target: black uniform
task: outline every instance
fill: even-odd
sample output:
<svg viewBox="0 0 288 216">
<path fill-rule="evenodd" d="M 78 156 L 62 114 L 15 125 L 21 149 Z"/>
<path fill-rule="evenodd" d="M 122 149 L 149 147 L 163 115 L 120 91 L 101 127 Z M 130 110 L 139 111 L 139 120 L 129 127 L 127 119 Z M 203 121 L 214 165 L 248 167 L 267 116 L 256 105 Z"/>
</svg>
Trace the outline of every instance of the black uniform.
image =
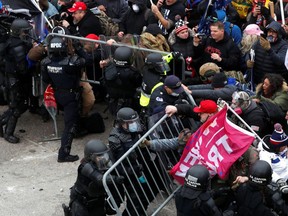
<svg viewBox="0 0 288 216">
<path fill-rule="evenodd" d="M 19 139 L 13 135 L 14 133 L 18 118 L 28 109 L 28 100 L 31 89 L 31 77 L 28 73 L 28 64 L 26 60 L 26 56 L 32 45 L 31 43 L 22 40 L 18 37 L 10 36 L 5 45 L 5 80 L 6 84 L 9 107 L 4 113 L 1 117 L 1 126 L 7 124 L 4 134 L 4 138 L 9 142 L 14 143 L 18 143 Z"/>
<path fill-rule="evenodd" d="M 138 102 L 136 102 L 136 89 L 140 86 L 142 81 L 142 77 L 138 70 L 137 70 L 132 66 L 126 66 L 122 67 L 115 65 L 112 63 L 107 67 L 106 67 L 104 72 L 105 84 L 106 89 L 110 99 L 109 103 L 109 107 L 112 114 L 115 115 L 120 108 L 126 106 L 131 107 L 137 110 Z"/>
<path fill-rule="evenodd" d="M 76 55 L 72 56 L 60 57 L 48 57 L 41 61 L 41 70 L 43 77 L 44 82 L 52 84 L 52 86 L 55 91 L 55 96 L 57 103 L 63 107 L 64 111 L 64 119 L 65 127 L 61 139 L 61 147 L 58 153 L 58 161 L 63 159 L 68 156 L 69 156 L 72 142 L 73 140 L 75 127 L 77 122 L 79 118 L 79 108 L 80 103 L 79 99 L 81 94 L 79 86 L 81 69 L 85 63 L 84 59 L 80 58 Z"/>
</svg>

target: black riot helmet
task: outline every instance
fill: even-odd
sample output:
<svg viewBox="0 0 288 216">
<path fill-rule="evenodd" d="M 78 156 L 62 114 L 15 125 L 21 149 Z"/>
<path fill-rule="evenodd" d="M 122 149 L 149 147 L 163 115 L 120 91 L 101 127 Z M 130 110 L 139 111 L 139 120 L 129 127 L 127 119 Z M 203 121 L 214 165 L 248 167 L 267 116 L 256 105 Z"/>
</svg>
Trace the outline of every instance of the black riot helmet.
<svg viewBox="0 0 288 216">
<path fill-rule="evenodd" d="M 185 179 L 185 186 L 191 188 L 196 189 L 194 190 L 206 191 L 209 185 L 210 177 L 209 171 L 208 170 L 205 166 L 198 164 L 189 168 L 189 169 L 186 174 Z"/>
<path fill-rule="evenodd" d="M 24 36 L 22 35 L 29 35 L 30 33 L 31 28 L 32 30 L 32 25 L 30 25 L 30 24 L 27 20 L 19 18 L 16 18 L 12 23 L 10 29 L 10 35 L 15 37 L 19 37 L 20 38 Z"/>
<path fill-rule="evenodd" d="M 84 156 L 85 160 L 94 162 L 99 170 L 104 171 L 109 169 L 112 165 L 112 157 L 110 153 L 110 149 L 100 140 L 99 140 L 94 139 L 87 142 L 84 149 Z"/>
<path fill-rule="evenodd" d="M 158 53 L 152 53 L 148 55 L 145 60 L 145 63 L 149 69 L 151 69 L 155 71 L 161 75 L 165 75 L 165 77 L 170 70 L 170 68 L 167 62 L 164 60 L 162 55 Z"/>
<path fill-rule="evenodd" d="M 138 114 L 136 111 L 131 108 L 127 107 L 122 107 L 117 113 L 117 121 L 120 127 L 121 126 L 125 131 L 132 132 L 140 132 L 141 130 L 141 126 Z"/>
<path fill-rule="evenodd" d="M 114 59 L 113 59 L 116 66 L 123 67 L 128 67 L 132 65 L 134 60 L 134 55 L 132 49 L 127 47 L 121 46 L 116 49 L 114 53 Z"/>
<path fill-rule="evenodd" d="M 254 185 L 261 186 L 265 186 L 269 184 L 271 182 L 272 178 L 272 169 L 269 163 L 265 161 L 261 160 L 257 160 L 250 168 L 249 173 L 249 182 L 253 184 Z"/>
<path fill-rule="evenodd" d="M 58 56 L 66 56 L 67 54 L 67 48 L 65 39 L 61 37 L 57 36 L 56 36 L 52 38 L 51 39 L 48 45 L 48 53 L 49 55 Z"/>
</svg>

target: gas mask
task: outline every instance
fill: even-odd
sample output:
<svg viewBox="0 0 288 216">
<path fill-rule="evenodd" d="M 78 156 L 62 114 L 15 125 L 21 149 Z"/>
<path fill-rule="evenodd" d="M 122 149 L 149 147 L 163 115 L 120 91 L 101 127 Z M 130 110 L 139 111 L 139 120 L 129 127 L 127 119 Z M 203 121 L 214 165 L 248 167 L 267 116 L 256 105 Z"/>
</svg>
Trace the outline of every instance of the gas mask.
<svg viewBox="0 0 288 216">
<path fill-rule="evenodd" d="M 135 13 L 139 13 L 140 9 L 140 7 L 136 4 L 132 4 L 132 9 Z"/>
</svg>

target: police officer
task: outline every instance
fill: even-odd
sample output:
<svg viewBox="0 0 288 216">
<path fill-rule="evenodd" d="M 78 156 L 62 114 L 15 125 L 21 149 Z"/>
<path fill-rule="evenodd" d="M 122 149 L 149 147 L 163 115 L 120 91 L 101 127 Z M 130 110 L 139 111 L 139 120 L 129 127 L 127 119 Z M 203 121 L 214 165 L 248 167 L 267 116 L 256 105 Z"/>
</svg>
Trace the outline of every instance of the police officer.
<svg viewBox="0 0 288 216">
<path fill-rule="evenodd" d="M 102 182 L 104 173 L 112 166 L 113 162 L 110 152 L 110 150 L 102 141 L 98 140 L 91 140 L 86 143 L 84 150 L 84 157 L 80 164 L 78 168 L 78 174 L 77 179 L 74 185 L 71 189 L 69 207 L 64 204 L 62 206 L 66 215 L 85 216 L 95 216 L 93 215 L 105 216 L 107 212 L 105 206 L 107 206 L 105 202 L 106 194 L 104 187 Z M 113 183 L 120 184 L 123 182 L 123 177 L 119 176 L 109 175 L 107 180 L 107 184 L 112 185 Z"/>
<path fill-rule="evenodd" d="M 258 160 L 250 167 L 249 174 L 249 179 L 247 183 L 241 185 L 235 193 L 236 202 L 238 207 L 237 215 L 242 216 L 259 215 L 266 216 L 275 215 L 267 205 L 271 206 L 272 202 L 268 200 L 266 195 L 264 198 L 264 194 L 267 194 L 267 189 L 268 191 L 267 185 L 271 182 L 272 178 L 272 169 L 268 162 L 262 160 Z M 280 199 L 277 201 L 281 201 L 281 197 Z M 283 204 L 283 199 L 282 202 Z"/>
<path fill-rule="evenodd" d="M 217 216 L 222 214 L 217 207 L 208 189 L 210 182 L 210 175 L 208 169 L 202 165 L 198 164 L 189 168 L 186 174 L 185 179 L 184 185 L 176 192 L 175 196 L 175 200 L 177 211 L 177 216 L 188 216 L 192 214 L 196 216 Z"/>
<path fill-rule="evenodd" d="M 148 106 L 152 92 L 159 86 L 162 85 L 167 74 L 170 70 L 170 68 L 166 61 L 163 58 L 161 54 L 157 53 L 152 53 L 147 56 L 145 60 L 145 64 L 142 72 L 143 76 L 143 80 L 141 86 L 141 90 L 140 105 L 145 108 Z"/>
<path fill-rule="evenodd" d="M 61 137 L 61 146 L 58 152 L 58 162 L 71 162 L 75 161 L 79 159 L 78 155 L 70 155 L 70 151 L 73 138 L 75 134 L 75 130 L 76 124 L 79 119 L 79 108 L 81 92 L 80 91 L 79 85 L 81 74 L 81 68 L 85 65 L 85 60 L 76 55 L 70 56 L 67 53 L 67 48 L 65 39 L 61 37 L 53 37 L 50 42 L 48 46 L 48 56 L 41 63 L 41 70 L 44 82 L 51 84 L 55 92 L 55 96 L 56 102 L 62 106 L 64 111 L 64 121 L 65 127 L 63 133 Z"/>
<path fill-rule="evenodd" d="M 104 68 L 104 72 L 105 86 L 106 86 L 110 101 L 109 102 L 109 107 L 112 114 L 115 115 L 120 108 L 127 106 L 132 108 L 137 109 L 138 102 L 135 101 L 136 97 L 135 93 L 137 88 L 140 87 L 142 81 L 142 77 L 141 75 L 132 64 L 133 64 L 134 60 L 134 55 L 132 49 L 127 47 L 118 47 L 114 53 L 113 63 Z"/>
<path fill-rule="evenodd" d="M 27 20 L 17 18 L 12 22 L 10 30 L 10 35 L 5 45 L 5 53 L 4 57 L 5 61 L 5 79 L 6 83 L 8 104 L 9 106 L 8 110 L 3 113 L 0 119 L 1 127 L 1 134 L 4 135 L 4 139 L 11 143 L 19 143 L 19 138 L 13 135 L 14 133 L 18 119 L 28 108 L 28 100 L 31 89 L 31 76 L 28 75 L 28 64 L 26 60 L 26 56 L 28 52 L 32 47 L 32 41 L 30 40 L 29 33 L 32 27 Z M 5 124 L 6 127 L 3 134 L 2 129 Z"/>
<path fill-rule="evenodd" d="M 153 200 L 153 195 L 151 189 L 153 190 L 154 185 L 151 182 L 149 190 L 146 180 L 150 178 L 148 172 L 145 165 L 150 163 L 151 161 L 148 160 L 149 156 L 144 156 L 145 160 L 147 158 L 146 162 L 143 161 L 143 156 L 140 155 L 141 149 L 135 149 L 129 156 L 130 163 L 124 161 L 125 171 L 121 165 L 117 167 L 118 172 L 125 177 L 124 185 L 129 195 L 127 200 L 126 208 L 122 215 L 146 215 L 145 212 L 149 204 L 146 197 L 142 192 L 142 187 L 147 194 L 149 200 Z M 112 152 L 114 158 L 117 160 L 129 150 L 138 140 L 141 137 L 142 127 L 140 123 L 139 117 L 137 112 L 131 108 L 127 107 L 122 107 L 117 113 L 116 122 L 109 135 L 108 142 L 109 140 L 109 146 Z M 142 151 L 141 153 L 145 155 L 145 151 Z M 143 172 L 146 172 L 144 177 Z M 139 183 L 141 183 L 141 188 L 139 184 Z M 154 177 L 156 177 L 156 172 Z M 133 173 L 132 167 L 134 170 Z M 137 191 L 137 194 L 134 192 Z M 132 164 L 131 168 L 130 164 Z"/>
<path fill-rule="evenodd" d="M 184 91 L 184 89 L 180 80 L 177 76 L 173 75 L 170 75 L 165 78 L 163 85 L 160 85 L 156 88 L 155 89 L 151 95 L 150 100 L 148 107 L 148 113 L 149 115 L 153 115 L 158 113 L 164 111 L 167 105 L 175 105 L 177 101 L 178 102 L 182 102 L 178 99 L 181 99 L 182 95 L 181 95 Z"/>
</svg>

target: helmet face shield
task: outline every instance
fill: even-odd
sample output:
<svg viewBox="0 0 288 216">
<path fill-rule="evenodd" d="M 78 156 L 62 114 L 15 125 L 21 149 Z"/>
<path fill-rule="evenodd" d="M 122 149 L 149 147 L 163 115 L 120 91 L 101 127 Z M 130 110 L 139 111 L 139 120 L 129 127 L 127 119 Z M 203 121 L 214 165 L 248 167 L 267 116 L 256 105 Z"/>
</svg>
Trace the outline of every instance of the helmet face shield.
<svg viewBox="0 0 288 216">
<path fill-rule="evenodd" d="M 126 126 L 123 126 L 127 128 L 124 128 L 130 132 L 141 132 L 141 126 L 140 121 L 138 115 L 135 119 L 129 120 L 123 120 L 123 124 Z"/>
<path fill-rule="evenodd" d="M 113 163 L 112 162 L 111 157 L 109 153 L 109 151 L 106 152 L 102 154 L 99 154 L 95 153 L 91 155 L 92 162 L 93 161 L 94 161 L 98 169 L 98 170 L 103 171 L 107 170 L 111 167 Z"/>
<path fill-rule="evenodd" d="M 154 63 L 154 68 L 158 73 L 166 75 L 168 71 L 169 72 L 170 71 L 170 67 L 168 63 L 166 61 L 162 61 L 164 62 Z"/>
</svg>

